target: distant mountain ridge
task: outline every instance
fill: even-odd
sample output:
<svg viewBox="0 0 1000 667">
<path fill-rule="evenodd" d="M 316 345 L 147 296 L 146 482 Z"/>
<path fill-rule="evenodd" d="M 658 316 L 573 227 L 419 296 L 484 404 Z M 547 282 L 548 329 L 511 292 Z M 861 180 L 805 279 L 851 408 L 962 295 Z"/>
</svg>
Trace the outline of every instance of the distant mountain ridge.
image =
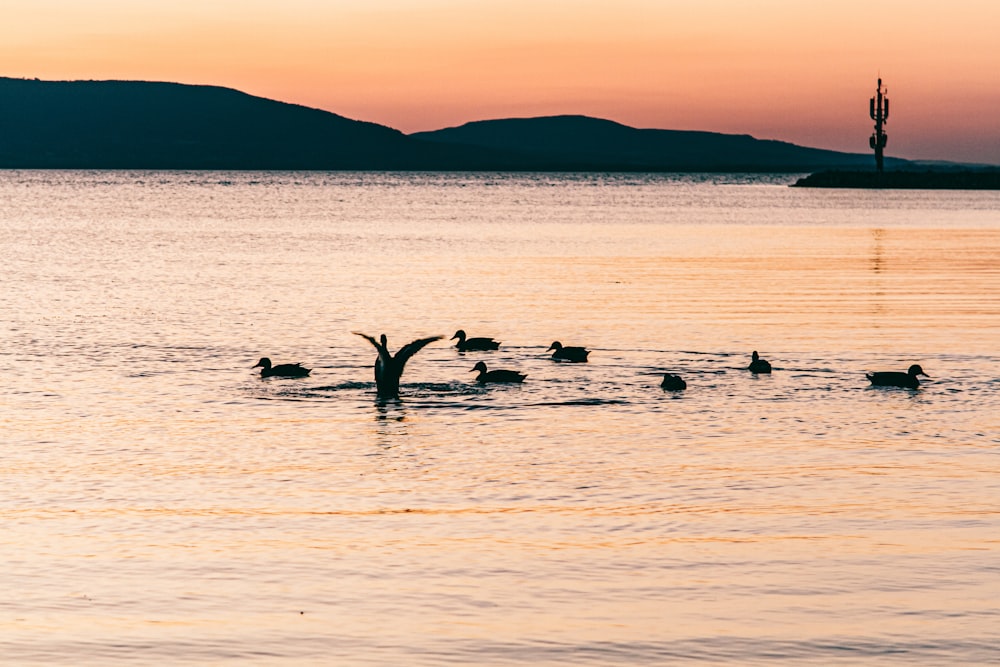
<svg viewBox="0 0 1000 667">
<path fill-rule="evenodd" d="M 874 163 L 871 156 L 803 147 L 785 142 L 755 139 L 749 135 L 736 135 L 707 132 L 633 128 L 616 122 L 576 115 L 522 118 L 471 122 L 458 127 L 409 135 L 427 141 L 495 149 L 515 150 L 543 161 L 564 161 L 594 168 L 611 168 L 625 170 L 682 171 L 808 171 L 820 168 L 857 167 Z"/>
<path fill-rule="evenodd" d="M 330 112 L 258 97 L 224 87 L 136 81 L 44 81 L 0 77 L 0 168 L 38 168 L 340 170 L 757 171 L 800 172 L 826 168 L 867 167 L 873 163 L 870 155 L 841 153 L 741 135 L 633 128 L 611 121 L 581 116 L 567 116 L 479 121 L 452 128 L 407 135 L 383 125 L 349 119 Z"/>
</svg>

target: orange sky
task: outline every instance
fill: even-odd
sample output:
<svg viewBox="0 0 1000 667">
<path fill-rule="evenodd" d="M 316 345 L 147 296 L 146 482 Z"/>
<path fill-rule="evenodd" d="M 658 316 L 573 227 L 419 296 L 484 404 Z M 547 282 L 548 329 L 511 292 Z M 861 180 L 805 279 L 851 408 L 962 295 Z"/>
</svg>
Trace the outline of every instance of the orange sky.
<svg viewBox="0 0 1000 667">
<path fill-rule="evenodd" d="M 139 79 L 222 85 L 258 95 L 322 108 L 348 117 L 382 123 L 407 132 L 444 127 L 487 118 L 579 113 L 616 120 L 633 126 L 740 133 L 844 151 L 867 152 L 871 124 L 866 107 L 880 72 L 892 99 L 887 154 L 902 157 L 1000 163 L 1000 3 L 995 0 L 952 0 L 948 2 L 839 0 L 835 4 L 779 0 L 500 0 L 150 0 L 4 0 L 0 13 L 0 75 L 52 79 Z"/>
</svg>

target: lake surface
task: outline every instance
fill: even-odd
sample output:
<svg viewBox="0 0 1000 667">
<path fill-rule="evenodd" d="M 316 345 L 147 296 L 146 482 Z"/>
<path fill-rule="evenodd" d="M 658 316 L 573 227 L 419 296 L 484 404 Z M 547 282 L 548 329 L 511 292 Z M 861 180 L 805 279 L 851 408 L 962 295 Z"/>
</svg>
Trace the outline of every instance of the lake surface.
<svg viewBox="0 0 1000 667">
<path fill-rule="evenodd" d="M 796 176 L 716 176 L 0 171 L 0 363 L 6 373 L 0 387 L 0 662 L 5 664 L 140 665 L 983 665 L 1000 659 L 1000 192 L 810 190 L 786 187 Z M 444 335 L 408 362 L 399 401 L 377 402 L 372 372 L 375 350 L 354 331 L 387 335 L 391 349 L 423 336 Z M 931 375 L 918 390 L 870 388 L 866 370 L 904 370 L 914 362 Z M 528 373 L 524 385 L 479 387 L 469 371 L 476 362 Z M 308 379 L 262 379 L 252 367 L 261 356 L 314 369 Z M 459 328 L 503 341 L 494 353 L 459 353 L 447 339 Z M 592 349 L 588 364 L 556 364 L 545 351 L 553 340 Z M 684 376 L 688 390 L 665 393 L 658 384 L 665 370 Z M 745 371 L 754 349 L 775 366 L 770 376 Z"/>
</svg>

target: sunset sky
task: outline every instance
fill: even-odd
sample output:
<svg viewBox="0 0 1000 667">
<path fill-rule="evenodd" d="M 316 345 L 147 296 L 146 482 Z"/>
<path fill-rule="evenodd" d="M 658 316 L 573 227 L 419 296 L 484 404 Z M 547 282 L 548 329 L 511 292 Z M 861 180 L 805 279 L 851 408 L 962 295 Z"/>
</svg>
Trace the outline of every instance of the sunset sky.
<svg viewBox="0 0 1000 667">
<path fill-rule="evenodd" d="M 953 0 L 949 2 L 842 0 L 831 4 L 784 0 L 242 0 L 3 0 L 0 16 L 0 75 L 58 80 L 97 79 L 150 80 L 219 85 L 387 125 L 408 132 L 441 128 L 483 119 L 577 113 L 611 119 L 637 127 L 720 131 L 852 152 L 867 152 L 872 125 L 867 105 L 880 73 L 891 97 L 887 155 L 909 158 L 1000 163 L 1000 3 L 995 0 Z"/>
</svg>

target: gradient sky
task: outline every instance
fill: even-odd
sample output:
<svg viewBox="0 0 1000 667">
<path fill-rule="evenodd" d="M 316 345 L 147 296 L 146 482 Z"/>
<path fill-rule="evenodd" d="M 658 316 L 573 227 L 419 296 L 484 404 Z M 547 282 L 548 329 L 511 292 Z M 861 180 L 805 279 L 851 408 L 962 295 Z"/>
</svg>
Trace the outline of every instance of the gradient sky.
<svg viewBox="0 0 1000 667">
<path fill-rule="evenodd" d="M 891 97 L 887 156 L 1000 163 L 1000 2 L 993 0 L 922 1 L 918 0 L 841 0 L 825 3 L 784 0 L 108 0 L 3 0 L 0 9 L 0 76 L 52 79 L 131 79 L 219 85 L 388 125 L 406 132 L 441 128 L 481 119 L 579 113 L 615 120 L 632 126 L 739 133 L 843 151 L 867 152 L 872 125 L 867 106 L 880 73 Z"/>
</svg>

